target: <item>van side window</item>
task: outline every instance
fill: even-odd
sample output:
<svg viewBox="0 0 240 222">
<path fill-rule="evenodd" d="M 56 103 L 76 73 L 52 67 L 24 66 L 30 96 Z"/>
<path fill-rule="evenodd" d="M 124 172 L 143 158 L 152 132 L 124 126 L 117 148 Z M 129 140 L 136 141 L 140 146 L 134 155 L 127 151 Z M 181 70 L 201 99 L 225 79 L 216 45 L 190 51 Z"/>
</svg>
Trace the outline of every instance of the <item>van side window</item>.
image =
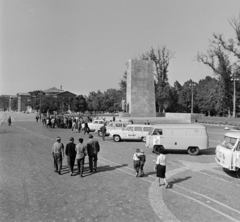
<svg viewBox="0 0 240 222">
<path fill-rule="evenodd" d="M 155 129 L 153 133 L 153 135 L 162 135 L 162 129 Z"/>
<path fill-rule="evenodd" d="M 135 131 L 142 132 L 142 127 L 135 127 Z"/>
<path fill-rule="evenodd" d="M 152 127 L 143 127 L 143 131 L 146 132 L 151 132 L 152 131 Z"/>
<path fill-rule="evenodd" d="M 122 125 L 121 123 L 120 123 L 116 123 L 116 127 L 120 127 L 121 129 Z"/>
</svg>

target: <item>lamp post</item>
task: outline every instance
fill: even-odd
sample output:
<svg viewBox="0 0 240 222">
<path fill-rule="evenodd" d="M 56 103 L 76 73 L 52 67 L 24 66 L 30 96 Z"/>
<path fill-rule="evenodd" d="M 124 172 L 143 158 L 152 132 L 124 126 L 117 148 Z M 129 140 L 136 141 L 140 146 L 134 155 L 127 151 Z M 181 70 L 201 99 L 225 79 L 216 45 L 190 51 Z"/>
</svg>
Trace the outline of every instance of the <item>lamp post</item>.
<svg viewBox="0 0 240 222">
<path fill-rule="evenodd" d="M 238 79 L 239 73 L 239 68 L 237 68 L 234 73 L 233 76 L 233 88 L 234 86 L 233 93 L 233 118 L 236 118 L 236 80 L 240 80 Z"/>
<path fill-rule="evenodd" d="M 197 84 L 191 80 L 191 83 L 189 85 L 191 88 L 191 114 L 193 114 L 193 87 Z"/>
</svg>

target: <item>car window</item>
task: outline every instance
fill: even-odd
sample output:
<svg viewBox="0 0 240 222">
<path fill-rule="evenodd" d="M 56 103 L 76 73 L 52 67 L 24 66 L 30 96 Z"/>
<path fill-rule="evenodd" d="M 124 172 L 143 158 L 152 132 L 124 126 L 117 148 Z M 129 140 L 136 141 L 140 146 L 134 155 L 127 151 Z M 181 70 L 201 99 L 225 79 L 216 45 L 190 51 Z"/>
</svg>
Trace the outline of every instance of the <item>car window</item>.
<svg viewBox="0 0 240 222">
<path fill-rule="evenodd" d="M 116 127 L 121 128 L 122 126 L 122 124 L 120 123 L 116 123 Z"/>
<path fill-rule="evenodd" d="M 143 127 L 143 131 L 147 132 L 151 132 L 152 131 L 152 127 Z"/>
<path fill-rule="evenodd" d="M 162 135 L 162 129 L 156 129 L 153 131 L 153 135 Z"/>
<path fill-rule="evenodd" d="M 240 151 L 240 142 L 238 142 L 238 144 L 236 148 L 237 151 Z"/>
<path fill-rule="evenodd" d="M 99 121 L 99 124 L 103 124 L 105 122 L 103 121 Z"/>
<path fill-rule="evenodd" d="M 226 135 L 222 144 L 222 146 L 226 147 L 224 148 L 232 149 L 234 146 L 237 140 L 236 138 L 228 137 Z"/>
<path fill-rule="evenodd" d="M 140 132 L 142 132 L 142 127 L 135 127 L 135 129 L 133 130 Z"/>
<path fill-rule="evenodd" d="M 128 131 L 133 131 L 133 127 L 130 127 L 130 126 L 125 129 Z"/>
</svg>

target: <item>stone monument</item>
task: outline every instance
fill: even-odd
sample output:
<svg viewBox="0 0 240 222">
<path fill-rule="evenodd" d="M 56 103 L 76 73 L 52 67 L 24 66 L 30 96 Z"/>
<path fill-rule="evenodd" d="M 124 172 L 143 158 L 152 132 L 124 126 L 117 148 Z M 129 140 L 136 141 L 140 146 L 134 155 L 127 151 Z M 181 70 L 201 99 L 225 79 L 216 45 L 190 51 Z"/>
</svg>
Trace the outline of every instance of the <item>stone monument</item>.
<svg viewBox="0 0 240 222">
<path fill-rule="evenodd" d="M 155 95 L 154 89 L 153 66 L 153 62 L 148 60 L 131 60 L 133 59 L 127 61 L 127 81 L 126 110 L 128 114 L 132 117 L 156 117 L 156 112 Z"/>
</svg>

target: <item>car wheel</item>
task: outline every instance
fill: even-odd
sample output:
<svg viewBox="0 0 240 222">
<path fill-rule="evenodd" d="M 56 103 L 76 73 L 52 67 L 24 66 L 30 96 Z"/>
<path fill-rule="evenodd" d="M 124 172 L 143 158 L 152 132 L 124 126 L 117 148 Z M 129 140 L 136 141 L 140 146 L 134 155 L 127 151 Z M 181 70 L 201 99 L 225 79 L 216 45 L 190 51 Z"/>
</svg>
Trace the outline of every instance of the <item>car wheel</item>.
<svg viewBox="0 0 240 222">
<path fill-rule="evenodd" d="M 98 131 L 98 136 L 101 137 L 102 137 L 102 132 L 100 131 Z"/>
<path fill-rule="evenodd" d="M 238 178 L 240 178 L 240 167 L 236 172 L 237 179 Z"/>
<path fill-rule="evenodd" d="M 113 139 L 115 142 L 119 142 L 121 140 L 120 136 L 116 135 L 113 137 Z"/>
<path fill-rule="evenodd" d="M 160 150 L 160 149 L 164 149 L 165 148 L 161 145 L 155 145 L 153 148 L 153 153 L 158 154 L 159 156 Z"/>
<path fill-rule="evenodd" d="M 199 153 L 199 148 L 197 147 L 189 147 L 188 150 L 187 150 L 190 155 L 198 155 Z"/>
<path fill-rule="evenodd" d="M 146 137 L 142 137 L 141 140 L 142 142 L 146 142 Z"/>
</svg>

